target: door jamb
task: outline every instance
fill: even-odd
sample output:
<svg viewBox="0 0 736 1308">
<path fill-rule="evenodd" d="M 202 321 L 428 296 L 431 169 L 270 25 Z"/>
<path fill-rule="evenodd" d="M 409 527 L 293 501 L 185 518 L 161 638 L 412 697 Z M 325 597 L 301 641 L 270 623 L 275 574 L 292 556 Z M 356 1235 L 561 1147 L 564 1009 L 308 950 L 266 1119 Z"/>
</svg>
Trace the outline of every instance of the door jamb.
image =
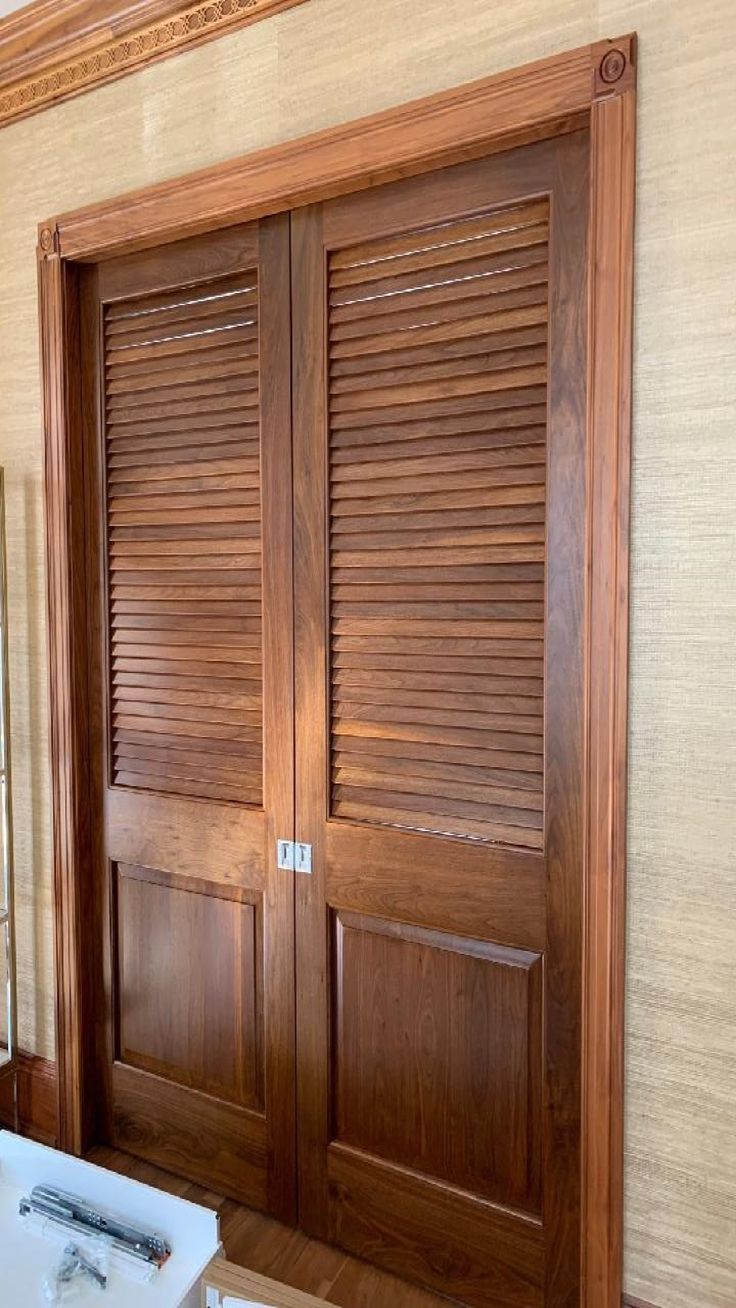
<svg viewBox="0 0 736 1308">
<path fill-rule="evenodd" d="M 582 1308 L 619 1308 L 622 1290 L 624 962 L 629 518 L 636 53 L 635 35 L 614 40 L 599 42 L 452 90 L 41 223 L 38 242 L 39 294 L 45 452 L 46 539 L 59 1127 L 60 1147 L 79 1154 L 89 1142 L 89 1108 L 85 1082 L 87 1016 L 85 867 L 89 866 L 88 761 L 84 547 L 81 469 L 77 284 L 80 264 L 308 204 L 586 126 L 591 130 L 591 164 L 588 317 L 588 456 L 585 740 L 586 744 L 582 1088 Z"/>
</svg>

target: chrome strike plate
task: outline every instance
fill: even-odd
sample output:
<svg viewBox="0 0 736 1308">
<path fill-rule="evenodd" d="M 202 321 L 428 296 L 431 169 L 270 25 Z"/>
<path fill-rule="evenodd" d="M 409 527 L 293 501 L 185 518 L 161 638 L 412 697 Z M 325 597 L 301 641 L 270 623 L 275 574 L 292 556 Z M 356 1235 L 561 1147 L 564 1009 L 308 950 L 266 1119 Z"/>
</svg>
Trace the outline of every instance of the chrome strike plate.
<svg viewBox="0 0 736 1308">
<path fill-rule="evenodd" d="M 302 842 L 293 842 L 285 840 L 277 840 L 277 867 L 281 870 L 311 874 L 312 870 L 312 845 Z"/>
<path fill-rule="evenodd" d="M 295 870 L 302 873 L 311 874 L 312 870 L 312 848 L 311 844 L 297 842 L 295 845 Z"/>
<path fill-rule="evenodd" d="M 279 870 L 295 871 L 295 844 L 291 841 L 278 839 L 277 842 L 277 866 Z"/>
</svg>

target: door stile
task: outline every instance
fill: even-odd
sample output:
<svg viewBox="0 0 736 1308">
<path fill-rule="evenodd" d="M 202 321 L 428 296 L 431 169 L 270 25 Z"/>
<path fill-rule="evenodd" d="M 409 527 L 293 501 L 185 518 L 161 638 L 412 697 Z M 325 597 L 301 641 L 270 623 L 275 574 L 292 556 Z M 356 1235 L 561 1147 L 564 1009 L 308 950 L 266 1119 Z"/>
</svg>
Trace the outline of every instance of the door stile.
<svg viewBox="0 0 736 1308">
<path fill-rule="evenodd" d="M 325 822 L 328 800 L 328 762 L 323 744 L 327 725 L 326 644 L 327 566 L 326 530 L 327 480 L 325 449 L 325 319 L 324 310 L 325 264 L 322 242 L 321 205 L 296 211 L 292 216 L 292 269 L 293 361 L 292 384 L 294 482 L 299 489 L 294 508 L 295 629 L 295 755 L 302 763 L 296 770 L 295 813 L 297 838 L 312 845 L 312 874 L 296 877 L 296 941 L 298 1082 L 297 1091 L 299 1204 L 300 1224 L 313 1236 L 327 1240 L 329 1233 L 324 1197 L 327 1185 L 326 1155 L 331 1037 L 323 1000 L 331 964 L 327 933 L 318 908 L 326 898 L 326 859 Z"/>
<path fill-rule="evenodd" d="M 268 1209 L 286 1223 L 297 1220 L 294 1161 L 296 1150 L 295 1060 L 294 888 L 290 875 L 277 868 L 276 844 L 279 839 L 295 839 L 293 563 L 293 487 L 290 385 L 291 355 L 290 219 L 286 213 L 264 220 L 259 226 L 262 357 L 269 361 L 261 379 L 261 465 L 264 532 L 262 550 L 264 685 L 264 803 L 266 815 L 266 873 L 264 895 L 264 989 L 273 999 L 264 1012 L 269 1157 L 279 1161 L 268 1169 Z M 271 917 L 278 925 L 269 931 Z"/>
</svg>

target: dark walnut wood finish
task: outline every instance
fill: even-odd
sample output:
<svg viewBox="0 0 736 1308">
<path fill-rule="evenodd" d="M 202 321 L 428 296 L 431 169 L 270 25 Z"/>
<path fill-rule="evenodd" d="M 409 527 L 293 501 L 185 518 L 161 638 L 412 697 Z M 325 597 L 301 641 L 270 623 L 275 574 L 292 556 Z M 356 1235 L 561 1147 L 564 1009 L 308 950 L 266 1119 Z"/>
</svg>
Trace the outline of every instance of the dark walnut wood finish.
<svg viewBox="0 0 736 1308">
<path fill-rule="evenodd" d="M 305 1234 L 286 1227 L 271 1217 L 244 1207 L 213 1190 L 188 1182 L 108 1147 L 95 1147 L 90 1154 L 90 1161 L 189 1201 L 210 1207 L 218 1211 L 224 1255 L 232 1265 L 247 1269 L 254 1281 L 221 1286 L 223 1290 L 233 1295 L 270 1303 L 267 1287 L 257 1282 L 260 1274 L 283 1283 L 283 1303 L 278 1299 L 279 1308 L 313 1308 L 302 1303 L 299 1293 L 318 1296 L 319 1302 L 334 1305 L 338 1308 L 447 1308 L 448 1300 L 405 1282 L 341 1251 L 312 1239 Z"/>
<path fill-rule="evenodd" d="M 316 874 L 299 882 L 297 901 L 298 1043 L 301 1214 L 308 1228 L 471 1305 L 564 1305 L 580 1297 L 581 1043 L 585 645 L 586 361 L 588 136 L 577 133 L 293 215 L 296 524 L 297 830 L 316 847 Z"/>
<path fill-rule="evenodd" d="M 180 767 L 170 792 L 116 785 L 93 755 L 90 807 L 90 748 L 108 719 L 87 693 L 88 633 L 104 634 L 85 560 L 85 507 L 76 494 L 91 433 L 80 375 L 80 288 L 98 275 L 80 264 L 140 250 L 212 230 L 226 252 L 228 226 L 308 205 L 292 219 L 296 531 L 299 554 L 296 747 L 299 805 L 315 847 L 315 876 L 297 881 L 301 1221 L 471 1302 L 546 1302 L 617 1308 L 621 1299 L 623 971 L 628 486 L 634 149 L 634 39 L 603 42 L 42 224 L 39 241 L 46 462 L 61 1143 L 75 1150 L 108 1132 L 112 1077 L 98 1110 L 94 1099 L 121 1028 L 97 1003 L 99 977 L 127 962 L 89 947 L 115 933 L 151 934 L 158 909 L 189 941 L 204 924 L 194 894 L 211 902 L 210 939 L 230 920 L 226 959 L 239 949 L 249 976 L 259 936 L 290 890 L 270 879 L 252 809 L 231 798 L 182 794 Z M 473 332 L 458 293 L 448 356 L 437 360 L 429 337 L 411 363 L 397 340 L 388 385 L 360 389 L 361 357 L 349 344 L 336 371 L 325 327 L 328 290 L 347 323 L 350 277 L 364 278 L 379 243 L 524 207 L 514 264 L 492 270 L 501 302 L 479 304 L 486 339 L 517 333 L 503 348 L 462 355 Z M 186 1022 L 178 999 L 165 1032 L 149 1017 L 127 1013 L 127 1055 L 114 1074 L 149 1148 L 162 1141 L 150 1087 L 165 1084 L 170 1121 L 212 1150 L 212 1103 L 222 1139 L 244 1143 L 241 1124 L 260 1112 L 233 1101 L 258 1096 L 258 1068 L 242 1069 Z M 471 456 L 474 412 L 486 415 L 481 439 L 496 438 L 494 377 L 540 368 L 541 322 L 502 321 L 501 313 L 541 308 L 534 223 L 546 224 L 547 369 L 521 390 L 546 389 L 545 480 L 539 481 L 538 441 L 480 446 L 501 456 L 449 486 L 440 407 L 448 407 Z M 242 1008 L 243 1049 L 263 1012 L 265 1097 L 271 1036 L 287 1056 L 271 1066 L 274 1111 L 266 1172 L 260 1138 L 247 1137 L 237 1178 L 280 1214 L 294 1218 L 293 1177 L 272 1154 L 293 1128 L 293 991 L 285 985 L 275 1006 L 251 993 Z M 288 473 L 271 481 L 276 513 L 263 512 L 263 640 L 279 653 L 281 684 L 290 686 L 291 633 L 276 621 L 290 606 L 291 493 Z M 413 486 L 408 514 L 396 502 L 412 472 L 401 453 L 403 414 L 392 414 L 392 464 L 379 479 L 367 430 L 407 403 L 406 383 L 423 391 L 421 454 L 427 477 Z M 470 162 L 541 140 L 546 144 L 480 167 L 498 189 L 431 208 L 432 170 L 463 164 L 453 175 L 471 178 Z M 124 833 L 110 903 L 94 889 L 106 846 L 88 820 L 106 786 L 111 827 Z M 489 671 L 482 691 L 470 644 L 503 639 L 491 623 L 516 623 L 514 659 L 530 667 Z M 331 479 L 326 458 L 339 431 L 354 432 L 350 398 L 360 393 L 362 495 L 352 494 L 349 454 Z M 375 551 L 382 496 L 398 540 L 373 578 L 354 582 L 352 556 Z M 370 662 L 375 637 L 428 642 L 399 668 Z M 287 930 L 271 934 L 263 969 L 290 976 L 295 946 Z M 288 432 L 284 361 L 260 374 Z M 554 235 L 588 222 L 574 272 L 565 263 Z M 164 762 L 144 711 L 138 767 Z M 533 560 L 497 554 L 482 578 L 471 549 L 539 550 Z M 429 648 L 426 628 L 441 611 L 455 648 Z M 457 573 L 441 588 L 431 550 L 455 550 Z M 423 554 L 412 577 L 385 575 L 404 564 L 410 534 Z M 540 401 L 504 381 L 527 425 Z M 409 320 L 425 289 L 404 263 Z M 269 231 L 283 252 L 286 218 L 258 227 L 258 249 Z M 88 357 L 102 357 L 98 330 L 81 315 Z M 205 278 L 243 272 L 210 252 Z M 546 569 L 541 636 L 538 574 L 509 575 L 511 567 Z M 367 338 L 374 310 L 365 309 L 344 339 Z M 267 604 L 269 571 L 283 579 L 282 607 Z M 289 813 L 292 777 L 281 767 L 280 813 Z M 366 214 L 382 212 L 389 196 L 390 226 L 366 228 Z M 472 232 L 487 260 L 500 233 Z M 161 268 L 179 257 L 174 246 L 146 256 Z M 142 1066 L 152 1041 L 167 1077 Z M 202 737 L 189 716 L 183 736 L 201 755 Z M 494 1099 L 515 1148 L 483 1108 Z M 264 681 L 264 775 L 268 775 L 268 692 Z M 400 1134 L 386 1109 L 404 1105 L 407 1128 Z M 475 522 L 463 518 L 473 493 L 485 495 Z M 221 979 L 230 1016 L 237 1002 L 231 975 Z M 470 1025 L 486 1035 L 470 1052 L 461 1035 Z M 273 720 L 283 725 L 293 707 L 287 690 Z M 420 251 L 387 247 L 377 253 L 409 261 Z M 418 181 L 372 194 L 372 188 L 414 176 Z M 548 707 L 540 716 L 538 659 Z M 542 170 L 531 188 L 523 159 Z M 432 492 L 454 502 L 419 505 Z M 555 195 L 546 217 L 533 207 Z M 479 392 L 473 358 L 484 359 Z M 452 361 L 451 377 L 430 372 Z"/>
<path fill-rule="evenodd" d="M 96 1125 L 106 1139 L 251 1203 L 293 1217 L 293 883 L 274 868 L 274 842 L 293 828 L 290 520 L 289 299 L 288 217 L 92 267 L 82 280 L 81 307 L 88 518 L 93 778 L 96 862 L 94 897 L 99 923 L 98 993 L 111 999 L 97 1014 L 96 1076 L 107 1092 L 99 1098 Z"/>
<path fill-rule="evenodd" d="M 193 1202 L 215 1207 L 219 1214 L 225 1255 L 230 1262 L 247 1269 L 256 1277 L 263 1274 L 301 1292 L 320 1296 L 320 1300 L 341 1308 L 430 1308 L 447 1308 L 448 1300 L 408 1284 L 351 1256 L 281 1225 L 272 1218 L 245 1208 L 218 1195 L 108 1148 L 98 1147 L 92 1151 L 90 1161 Z M 624 1295 L 623 1308 L 656 1308 L 641 1300 Z M 256 1291 L 256 1284 L 247 1287 L 252 1294 Z M 238 1293 L 234 1282 L 230 1292 Z"/>
<path fill-rule="evenodd" d="M 22 1133 L 52 1147 L 57 1144 L 58 1108 L 58 1080 L 56 1063 L 20 1050 L 18 1057 L 17 1085 L 19 1126 Z M 15 1109 L 13 1079 L 9 1076 L 0 1078 L 0 1125 L 12 1129 L 15 1125 Z"/>
<path fill-rule="evenodd" d="M 542 800 L 546 435 L 549 212 L 546 198 L 334 251 L 328 259 L 330 427 L 330 625 L 332 645 L 332 815 L 497 840 L 533 848 L 542 848 Z M 461 169 L 449 183 L 454 193 L 471 178 Z"/>
</svg>

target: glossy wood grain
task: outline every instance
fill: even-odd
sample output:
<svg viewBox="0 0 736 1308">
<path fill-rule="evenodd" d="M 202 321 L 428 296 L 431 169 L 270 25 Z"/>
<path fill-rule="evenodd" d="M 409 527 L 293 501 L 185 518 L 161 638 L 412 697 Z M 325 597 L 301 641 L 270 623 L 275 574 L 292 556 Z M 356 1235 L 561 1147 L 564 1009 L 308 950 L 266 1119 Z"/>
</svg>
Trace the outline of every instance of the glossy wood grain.
<svg viewBox="0 0 736 1308">
<path fill-rule="evenodd" d="M 18 1056 L 17 1089 L 18 1097 L 18 1119 L 21 1133 L 52 1147 L 56 1147 L 58 1135 L 58 1071 L 55 1063 L 21 1050 Z M 12 1076 L 0 1077 L 0 1125 L 11 1130 L 15 1129 L 16 1121 L 13 1082 Z"/>
<path fill-rule="evenodd" d="M 615 1308 L 621 1297 L 623 1265 L 623 1208 L 626 807 L 630 470 L 631 462 L 631 382 L 635 157 L 635 95 L 632 87 L 623 95 L 595 105 L 592 159 L 592 242 L 590 284 L 590 330 L 592 343 L 588 416 L 592 484 L 589 503 L 590 623 L 587 657 L 588 707 L 588 925 L 585 960 L 586 1025 L 584 1054 L 584 1192 L 586 1199 L 586 1272 L 590 1305 Z M 604 355 L 599 343 L 605 339 L 610 343 Z"/>
<path fill-rule="evenodd" d="M 89 1138 L 88 1099 L 85 1093 L 85 1053 L 94 1011 L 95 978 L 91 951 L 85 947 L 85 924 L 93 919 L 90 869 L 92 854 L 88 795 L 90 763 L 87 733 L 90 709 L 86 680 L 88 628 L 84 500 L 70 494 L 70 487 L 83 485 L 82 426 L 79 388 L 75 381 L 79 359 L 79 322 L 77 278 L 57 256 L 39 259 L 40 356 L 43 370 L 44 472 L 46 503 L 46 550 L 49 647 L 50 751 L 53 762 L 51 780 L 56 942 L 56 1050 L 59 1073 L 59 1145 L 78 1153 Z"/>
<path fill-rule="evenodd" d="M 70 478 L 78 460 L 80 421 L 74 390 L 76 257 L 101 257 L 296 205 L 376 185 L 591 123 L 595 213 L 620 213 L 630 235 L 623 240 L 618 222 L 600 220 L 591 226 L 590 372 L 595 379 L 587 404 L 589 440 L 596 453 L 592 472 L 605 471 L 589 501 L 587 541 L 596 541 L 595 569 L 589 569 L 597 599 L 586 609 L 586 664 L 596 676 L 601 705 L 614 704 L 618 724 L 626 710 L 622 656 L 614 672 L 598 638 L 604 630 L 625 630 L 628 419 L 630 374 L 626 346 L 630 324 L 630 244 L 634 41 L 629 37 L 601 43 L 295 143 L 41 225 L 40 238 L 48 516 L 53 546 L 49 576 L 52 645 L 60 654 L 52 663 L 52 752 L 54 756 L 55 876 L 58 906 L 59 1020 L 64 1128 L 74 1148 L 88 1128 L 88 1053 L 85 1048 L 83 1006 L 89 987 L 89 864 L 85 805 L 75 799 L 85 788 L 84 729 L 86 620 L 84 570 L 78 567 L 79 541 L 68 515 Z M 586 1139 L 579 1220 L 584 1258 L 592 1257 L 583 1295 L 591 1308 L 616 1284 L 620 1254 L 620 1084 L 610 1069 L 620 1069 L 623 1030 L 610 996 L 621 983 L 620 933 L 622 893 L 621 835 L 625 802 L 620 784 L 625 750 L 620 730 L 601 736 L 602 748 L 588 753 L 585 797 L 604 794 L 617 839 L 612 843 L 602 822 L 595 862 L 585 865 L 586 886 L 592 876 L 598 886 L 584 920 L 585 1005 L 582 1013 Z M 323 1107 L 327 1093 L 328 1027 L 315 1020 L 304 1039 L 306 1077 L 300 1101 L 303 1190 L 312 1224 L 321 1222 L 320 1202 L 334 1158 L 324 1150 Z M 509 850 L 525 879 L 523 893 L 504 888 L 497 863 L 485 912 L 497 906 L 504 943 L 535 950 L 544 927 L 545 886 L 540 895 L 533 851 Z M 323 421 L 320 389 L 321 315 L 305 315 L 304 339 L 297 344 L 293 377 L 295 409 L 310 424 Z M 316 642 L 313 654 L 297 649 L 297 684 L 307 687 L 308 712 L 326 721 L 324 691 L 318 688 L 325 610 L 310 592 L 297 594 L 304 624 Z M 392 916 L 392 871 L 381 874 L 380 847 L 368 840 L 374 870 L 370 889 L 361 883 L 359 859 L 343 870 L 347 910 Z M 436 931 L 443 872 L 437 860 L 423 900 L 421 868 L 413 860 L 399 904 L 405 920 Z M 320 504 L 320 477 L 303 449 L 295 450 L 295 468 L 313 508 L 296 501 L 296 542 L 312 569 L 314 560 L 314 506 Z M 299 951 L 313 960 L 313 972 L 298 981 L 299 1004 L 316 1010 L 328 964 L 326 923 L 318 920 L 303 932 Z M 514 344 L 534 352 L 541 324 L 525 323 L 527 288 L 509 280 L 503 288 L 509 314 L 504 351 Z M 295 237 L 295 302 L 312 303 L 324 286 L 302 262 L 320 239 L 308 214 Z M 307 927 L 310 894 L 327 895 L 324 841 L 315 831 L 315 877 L 299 886 L 300 926 Z M 375 1231 L 354 1236 L 391 1257 L 408 1258 L 406 1243 L 396 1251 L 396 1227 L 381 1214 Z M 327 811 L 327 771 L 313 767 L 301 797 Z M 530 1274 L 515 1292 L 536 1295 L 543 1273 L 539 1243 L 525 1254 Z M 462 878 L 452 928 L 465 932 L 473 893 Z M 391 386 L 400 385 L 404 344 L 397 336 L 386 364 Z M 473 413 L 457 421 L 458 449 L 473 452 Z M 441 457 L 448 431 L 441 421 L 427 439 L 427 456 Z M 350 366 L 335 358 L 336 387 L 350 390 Z M 458 1267 L 443 1224 L 444 1269 Z M 222 445 L 219 428 L 203 429 L 202 445 Z M 464 350 L 462 335 L 448 341 L 448 364 Z M 358 1186 L 368 1164 L 362 1159 L 350 1172 L 350 1187 Z M 432 361 L 432 335 L 415 347 L 426 352 L 418 367 Z M 396 208 L 396 226 L 384 236 L 399 237 L 408 224 Z M 289 1086 L 289 1054 L 274 1063 Z M 500 577 L 490 571 L 474 585 L 496 587 Z M 572 1262 L 562 1259 L 559 1284 L 563 1293 Z M 610 339 L 616 341 L 617 383 L 610 367 Z M 500 527 L 505 504 L 485 508 Z M 491 387 L 485 395 L 490 425 L 496 394 Z M 591 700 L 585 699 L 585 740 L 590 735 Z M 419 672 L 430 671 L 417 649 L 413 660 Z M 540 669 L 515 689 L 525 695 Z M 290 1110 L 288 1092 L 279 1096 L 286 1120 Z M 283 882 L 269 885 L 269 896 L 283 893 Z M 405 458 L 397 433 L 393 458 Z M 349 832 L 350 823 L 337 820 L 333 831 Z M 607 80 L 611 55 L 616 60 L 615 79 Z M 360 230 L 345 241 L 375 238 Z M 488 589 L 482 593 L 492 602 L 504 598 Z M 391 592 L 392 601 L 407 601 L 406 593 Z M 278 1008 L 282 1024 L 288 1003 Z"/>
<path fill-rule="evenodd" d="M 367 1154 L 395 1161 L 416 1173 L 438 1178 L 513 1207 L 537 1212 L 540 1198 L 540 1105 L 542 1062 L 542 955 L 340 911 L 334 913 L 335 1139 Z"/>
<path fill-rule="evenodd" d="M 109 633 L 112 780 L 117 786 L 262 805 L 263 743 L 261 549 L 259 291 L 255 268 L 183 291 L 177 288 L 157 295 L 129 293 L 103 307 Z M 200 430 L 219 434 L 202 459 Z M 109 297 L 118 289 L 106 279 L 105 292 Z"/>
<path fill-rule="evenodd" d="M 546 1264 L 545 1302 L 561 1305 L 582 1295 L 581 1274 L 581 1050 L 583 1015 L 582 958 L 585 923 L 585 616 L 587 505 L 587 315 L 588 269 L 582 254 L 588 246 L 589 143 L 578 141 L 566 164 L 558 157 L 554 180 L 555 219 L 550 246 L 550 317 L 559 327 L 550 331 L 549 439 L 545 673 L 545 849 L 547 880 L 547 946 L 545 958 L 545 1086 L 544 1193 Z"/>
<path fill-rule="evenodd" d="M 260 891 L 266 884 L 265 839 L 265 816 L 221 802 L 203 804 L 185 797 L 146 793 L 119 788 L 108 788 L 104 800 L 104 813 L 109 842 L 119 860 L 134 865 L 155 866 L 157 860 L 184 877 L 200 877 L 204 874 L 212 882 L 237 886 L 247 884 Z"/>
<path fill-rule="evenodd" d="M 99 998 L 90 1052 L 96 1071 L 95 1134 L 197 1177 L 208 1177 L 232 1195 L 294 1216 L 293 886 L 276 872 L 271 851 L 293 828 L 293 759 L 287 741 L 292 714 L 290 533 L 289 286 L 288 219 L 100 265 L 83 278 L 83 307 L 89 585 L 95 637 L 91 667 L 95 935 L 93 947 Z"/>
<path fill-rule="evenodd" d="M 315 849 L 316 871 L 297 895 L 298 1040 L 301 1210 L 306 1227 L 472 1305 L 567 1304 L 579 1296 L 580 1063 L 582 894 L 586 403 L 586 250 L 588 138 L 579 133 L 294 214 L 295 464 L 301 488 L 297 516 L 297 830 Z M 507 287 L 494 279 L 509 272 L 529 291 L 529 321 L 506 320 Z M 531 1219 L 535 1253 L 524 1251 Z M 542 329 L 536 343 L 515 332 Z M 445 370 L 446 342 L 458 350 Z"/>
<path fill-rule="evenodd" d="M 631 73 L 635 39 L 629 35 L 572 50 L 392 109 L 204 170 L 185 179 L 158 184 L 118 200 L 48 219 L 40 228 L 41 247 L 58 248 L 66 259 L 98 257 L 104 252 L 141 247 L 363 189 L 459 161 L 553 135 L 588 121 L 597 71 L 611 49 L 624 52 L 623 74 Z M 615 85 L 607 84 L 605 95 L 616 94 Z"/>
<path fill-rule="evenodd" d="M 214 1288 L 222 1295 L 227 1295 L 236 1301 L 269 1303 L 277 1308 L 318 1308 L 324 1301 L 287 1286 L 226 1261 L 222 1258 L 218 1258 L 208 1267 L 204 1280 L 204 1294 Z"/>
<path fill-rule="evenodd" d="M 548 207 L 542 199 L 475 217 L 337 249 L 328 264 L 332 687 L 332 813 L 340 817 L 499 839 L 540 849 L 543 821 L 543 680 L 538 674 L 543 658 L 546 424 Z M 499 277 L 516 282 L 528 306 L 528 325 L 537 328 L 534 345 L 509 331 L 509 292 L 496 286 Z M 457 448 L 457 419 L 474 439 L 471 449 Z M 500 675 L 488 683 L 486 659 Z M 468 658 L 476 659 L 484 669 L 467 668 Z M 420 650 L 423 667 L 413 665 Z"/>
<path fill-rule="evenodd" d="M 351 910 L 383 918 L 396 911 L 404 922 L 431 927 L 440 919 L 444 928 L 456 934 L 510 943 L 532 950 L 543 950 L 546 939 L 546 884 L 544 862 L 539 851 L 500 849 L 487 845 L 466 844 L 452 871 L 452 897 L 447 894 L 447 845 L 428 834 L 401 832 L 364 824 L 361 828 L 345 822 L 329 823 L 325 836 L 328 900 Z"/>
<path fill-rule="evenodd" d="M 268 1153 L 266 1120 L 263 1116 L 222 1099 L 184 1087 L 168 1078 L 151 1074 L 118 1062 L 112 1067 L 113 1123 L 116 1146 L 177 1174 L 211 1187 L 214 1177 L 224 1192 L 257 1208 L 266 1208 L 268 1204 Z"/>
<path fill-rule="evenodd" d="M 448 1190 L 427 1178 L 336 1143 L 330 1146 L 327 1161 L 332 1201 L 330 1236 L 346 1248 L 359 1251 L 389 1270 L 426 1285 L 442 1286 L 442 1291 L 463 1304 L 492 1305 L 499 1308 L 541 1308 L 544 1303 L 544 1241 L 540 1224 L 532 1218 L 522 1219 L 493 1204 L 479 1203 L 462 1190 L 452 1194 L 453 1220 L 448 1223 L 447 1204 Z"/>
<path fill-rule="evenodd" d="M 119 1036 L 118 1058 L 124 1063 L 248 1108 L 263 1108 L 263 1027 L 262 960 L 259 956 L 262 933 L 258 903 L 243 902 L 241 895 L 213 894 L 208 882 L 196 883 L 119 863 L 116 868 Z M 161 970 L 168 977 L 169 997 L 166 1007 L 150 1001 L 159 989 Z"/>
<path fill-rule="evenodd" d="M 300 421 L 293 428 L 293 478 L 300 491 L 294 502 L 294 615 L 295 759 L 304 761 L 295 771 L 295 829 L 312 847 L 313 869 L 311 877 L 297 878 L 295 890 L 296 1004 L 299 1076 L 297 1082 L 298 1158 L 298 1197 L 300 1222 L 306 1231 L 323 1239 L 329 1238 L 329 1222 L 324 1200 L 327 1177 L 325 1149 L 326 1121 L 330 1092 L 330 1018 L 324 1001 L 330 964 L 327 915 L 318 908 L 327 902 L 326 824 L 319 818 L 328 812 L 328 770 L 324 742 L 315 734 L 315 726 L 325 727 L 328 719 L 326 669 L 327 648 L 325 579 L 326 481 L 323 451 L 318 442 L 325 420 L 324 349 L 324 267 L 319 210 L 312 208 L 292 217 L 291 236 L 293 341 L 292 366 L 292 406 Z"/>
<path fill-rule="evenodd" d="M 245 1268 L 254 1279 L 264 1275 L 283 1284 L 284 1308 L 303 1308 L 299 1298 L 292 1304 L 289 1294 L 305 1293 L 340 1308 L 442 1308 L 449 1300 L 424 1291 L 304 1234 L 284 1226 L 272 1218 L 225 1198 L 210 1187 L 193 1184 L 130 1156 L 108 1148 L 97 1147 L 90 1155 L 91 1161 L 193 1202 L 211 1207 L 218 1212 L 225 1256 L 237 1269 Z M 268 1296 L 261 1293 L 259 1298 L 268 1303 Z M 249 1288 L 255 1293 L 255 1283 Z"/>
<path fill-rule="evenodd" d="M 274 850 L 278 839 L 295 838 L 294 703 L 293 501 L 290 302 L 291 298 L 290 236 L 289 216 L 282 214 L 260 225 L 259 239 L 262 298 L 262 337 L 269 345 L 269 365 L 261 379 L 262 440 L 261 444 L 263 536 L 264 758 L 266 884 L 263 903 L 266 949 L 264 963 L 265 1063 L 270 1150 L 280 1163 L 268 1165 L 268 1202 L 270 1210 L 285 1220 L 296 1220 L 295 924 L 293 884 L 275 866 Z"/>
</svg>

